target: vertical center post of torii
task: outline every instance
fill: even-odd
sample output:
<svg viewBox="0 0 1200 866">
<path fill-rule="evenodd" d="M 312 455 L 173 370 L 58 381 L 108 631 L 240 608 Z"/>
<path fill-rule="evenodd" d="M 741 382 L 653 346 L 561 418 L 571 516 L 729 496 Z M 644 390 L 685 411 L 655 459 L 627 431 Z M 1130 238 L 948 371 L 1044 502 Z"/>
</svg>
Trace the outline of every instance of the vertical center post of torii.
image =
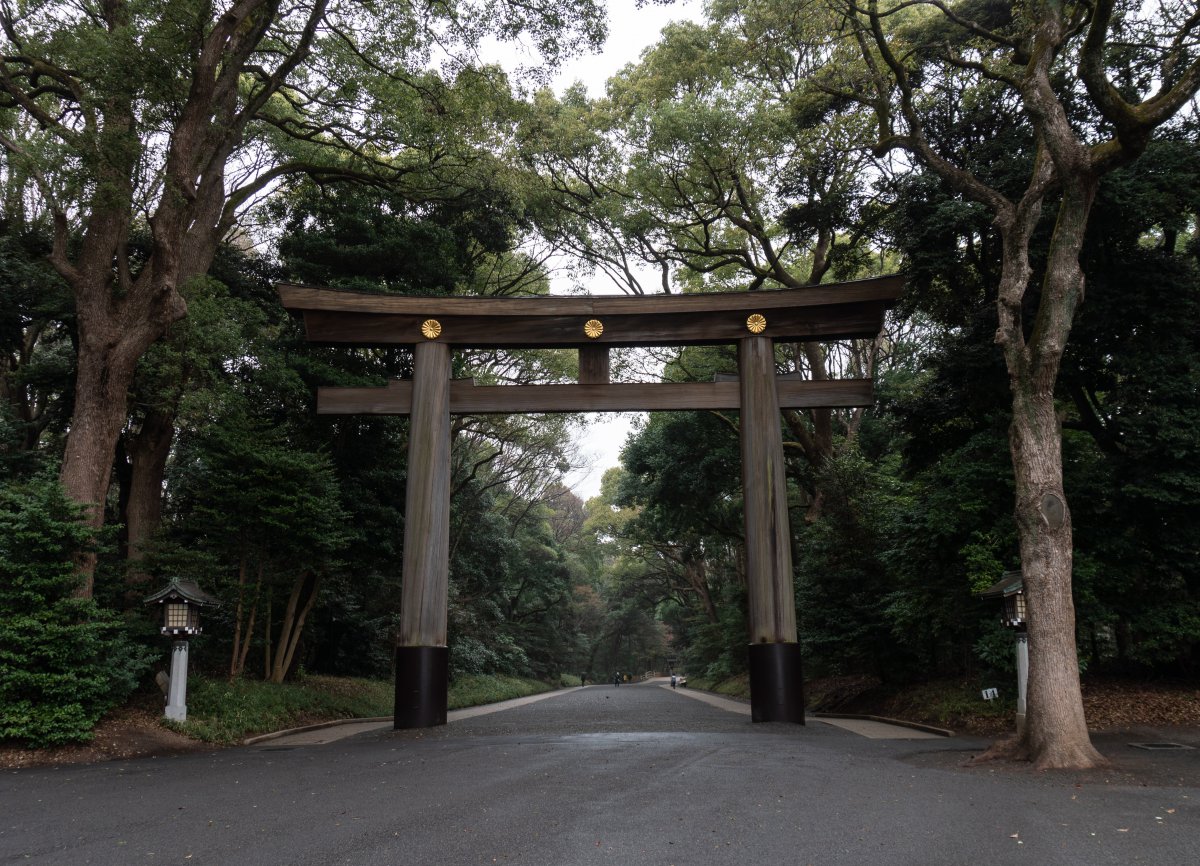
<svg viewBox="0 0 1200 866">
<path fill-rule="evenodd" d="M 791 539 L 773 340 L 765 336 L 744 337 L 739 344 L 740 422 L 749 630 L 750 637 L 749 656 L 752 721 L 804 722 L 803 676 L 797 634 L 792 570 Z"/>
</svg>

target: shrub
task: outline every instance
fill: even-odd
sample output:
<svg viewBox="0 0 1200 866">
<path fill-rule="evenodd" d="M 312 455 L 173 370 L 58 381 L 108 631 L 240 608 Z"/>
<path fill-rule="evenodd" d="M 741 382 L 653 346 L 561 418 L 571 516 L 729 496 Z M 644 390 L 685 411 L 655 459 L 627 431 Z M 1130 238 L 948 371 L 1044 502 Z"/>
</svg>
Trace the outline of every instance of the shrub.
<svg viewBox="0 0 1200 866">
<path fill-rule="evenodd" d="M 127 698 L 151 663 L 152 653 L 130 640 L 120 619 L 91 600 L 74 597 L 80 579 L 72 557 L 91 543 L 92 532 L 80 522 L 79 507 L 68 501 L 54 477 L 44 475 L 0 489 L 0 739 L 14 739 L 34 748 L 89 740 L 99 716 Z"/>
</svg>

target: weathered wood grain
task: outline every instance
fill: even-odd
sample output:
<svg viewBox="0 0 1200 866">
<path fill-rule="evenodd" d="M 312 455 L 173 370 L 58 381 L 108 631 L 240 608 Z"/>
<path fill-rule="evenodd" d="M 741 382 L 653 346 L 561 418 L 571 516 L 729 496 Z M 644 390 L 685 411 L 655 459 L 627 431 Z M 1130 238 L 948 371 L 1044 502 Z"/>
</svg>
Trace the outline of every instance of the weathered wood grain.
<svg viewBox="0 0 1200 866">
<path fill-rule="evenodd" d="M 579 316 L 601 318 L 608 316 L 719 311 L 763 311 L 802 306 L 826 306 L 868 301 L 895 301 L 903 286 L 903 276 L 889 275 L 875 278 L 792 289 L 674 295 L 541 296 L 532 298 L 423 297 L 359 293 L 292 284 L 281 284 L 276 288 L 286 309 L 294 310 L 317 310 L 434 317 L 459 315 L 501 317 Z"/>
<path fill-rule="evenodd" d="M 746 317 L 757 312 L 767 318 L 765 335 L 776 340 L 843 339 L 874 336 L 881 329 L 885 310 L 894 303 L 902 288 L 902 278 L 891 277 L 799 289 L 690 295 L 509 298 L 432 298 L 362 294 L 288 285 L 277 288 L 285 308 L 303 312 L 309 341 L 327 344 L 384 345 L 415 345 L 427 340 L 420 327 L 427 319 L 436 319 L 442 329 L 434 340 L 464 348 L 563 347 L 570 348 L 722 344 L 747 336 Z M 584 324 L 594 319 L 603 323 L 603 333 L 594 338 L 585 335 Z"/>
<path fill-rule="evenodd" d="M 752 643 L 795 642 L 797 638 L 791 556 L 791 538 L 787 505 L 785 472 L 772 340 L 765 337 L 748 337 L 739 343 L 742 477 L 743 484 L 747 588 L 750 637 Z"/>
<path fill-rule="evenodd" d="M 703 383 L 625 383 L 584 385 L 475 386 L 469 381 L 456 381 L 449 384 L 449 410 L 451 414 L 477 414 L 704 410 L 737 410 L 741 404 L 738 381 Z M 396 380 L 385 387 L 365 388 L 320 387 L 317 396 L 317 413 L 322 414 L 408 414 L 412 408 L 413 382 Z M 781 408 L 841 408 L 870 406 L 873 402 L 873 384 L 871 380 L 831 380 L 815 382 L 780 378 L 776 380 L 777 405 Z"/>
<path fill-rule="evenodd" d="M 539 316 L 533 317 L 437 316 L 442 329 L 436 341 L 462 348 L 573 348 L 599 345 L 609 347 L 697 345 L 715 345 L 735 342 L 747 334 L 744 312 L 720 312 L 607 316 L 601 319 L 605 332 L 593 341 L 584 334 L 584 326 L 593 316 Z M 875 337 L 882 327 L 886 303 L 878 301 L 844 305 L 780 310 L 772 314 L 765 335 L 778 340 L 789 341 L 816 339 L 827 340 Z M 304 313 L 307 338 L 311 342 L 331 345 L 346 344 L 370 346 L 411 345 L 426 341 L 419 328 L 430 315 L 401 315 L 349 312 L 312 311 Z"/>
<path fill-rule="evenodd" d="M 602 345 L 584 345 L 579 348 L 578 358 L 579 362 L 579 383 L 591 385 L 600 384 L 608 384 L 610 380 L 610 362 L 609 347 Z"/>
<path fill-rule="evenodd" d="M 400 627 L 398 641 L 399 646 L 446 646 L 447 639 L 450 488 L 450 454 L 451 444 L 449 397 L 451 369 L 451 349 L 445 344 L 427 342 L 416 347 L 414 353 L 414 379 L 410 384 L 411 404 L 402 576 Z"/>
</svg>

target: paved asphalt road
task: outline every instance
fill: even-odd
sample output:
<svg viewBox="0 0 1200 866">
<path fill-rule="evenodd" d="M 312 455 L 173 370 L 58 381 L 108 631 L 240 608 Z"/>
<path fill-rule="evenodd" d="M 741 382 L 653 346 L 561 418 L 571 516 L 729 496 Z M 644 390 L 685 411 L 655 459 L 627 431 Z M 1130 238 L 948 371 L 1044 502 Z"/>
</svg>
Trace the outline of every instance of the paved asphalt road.
<svg viewBox="0 0 1200 866">
<path fill-rule="evenodd" d="M 747 718 L 650 684 L 578 688 L 539 702 L 421 732 L 368 731 L 336 742 L 310 746 L 271 744 L 162 758 L 75 767 L 9 771 L 0 776 L 0 864 L 387 864 L 401 866 L 627 864 L 694 866 L 713 864 L 1039 864 L 1148 864 L 1192 866 L 1200 862 L 1200 791 L 1195 752 L 1179 755 L 1181 774 L 1169 783 L 1141 786 L 1119 772 L 1088 777 L 957 766 L 983 745 L 976 740 L 871 740 L 829 725 L 752 725 Z"/>
</svg>

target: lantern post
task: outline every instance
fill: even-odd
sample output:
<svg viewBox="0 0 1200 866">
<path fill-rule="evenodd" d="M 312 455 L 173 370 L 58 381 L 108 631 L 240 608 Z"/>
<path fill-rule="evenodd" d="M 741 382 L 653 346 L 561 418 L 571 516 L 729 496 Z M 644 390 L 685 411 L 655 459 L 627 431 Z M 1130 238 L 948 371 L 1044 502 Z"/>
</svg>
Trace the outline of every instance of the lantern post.
<svg viewBox="0 0 1200 866">
<path fill-rule="evenodd" d="M 219 600 L 200 589 L 194 581 L 173 578 L 166 587 L 145 599 L 146 604 L 160 604 L 163 612 L 161 632 L 173 638 L 170 669 L 164 714 L 166 718 L 178 721 L 186 721 L 187 715 L 186 699 L 189 640 L 193 635 L 201 634 L 200 613 L 201 608 L 219 606 Z"/>
<path fill-rule="evenodd" d="M 1000 581 L 981 593 L 981 597 L 1001 599 L 1004 606 L 1001 618 L 1001 624 L 1015 633 L 1015 648 L 1018 683 L 1018 696 L 1016 718 L 1017 734 L 1023 733 L 1026 719 L 1026 703 L 1029 661 L 1027 622 L 1027 611 L 1022 572 L 1018 571 L 1010 571 L 1004 573 Z"/>
</svg>

